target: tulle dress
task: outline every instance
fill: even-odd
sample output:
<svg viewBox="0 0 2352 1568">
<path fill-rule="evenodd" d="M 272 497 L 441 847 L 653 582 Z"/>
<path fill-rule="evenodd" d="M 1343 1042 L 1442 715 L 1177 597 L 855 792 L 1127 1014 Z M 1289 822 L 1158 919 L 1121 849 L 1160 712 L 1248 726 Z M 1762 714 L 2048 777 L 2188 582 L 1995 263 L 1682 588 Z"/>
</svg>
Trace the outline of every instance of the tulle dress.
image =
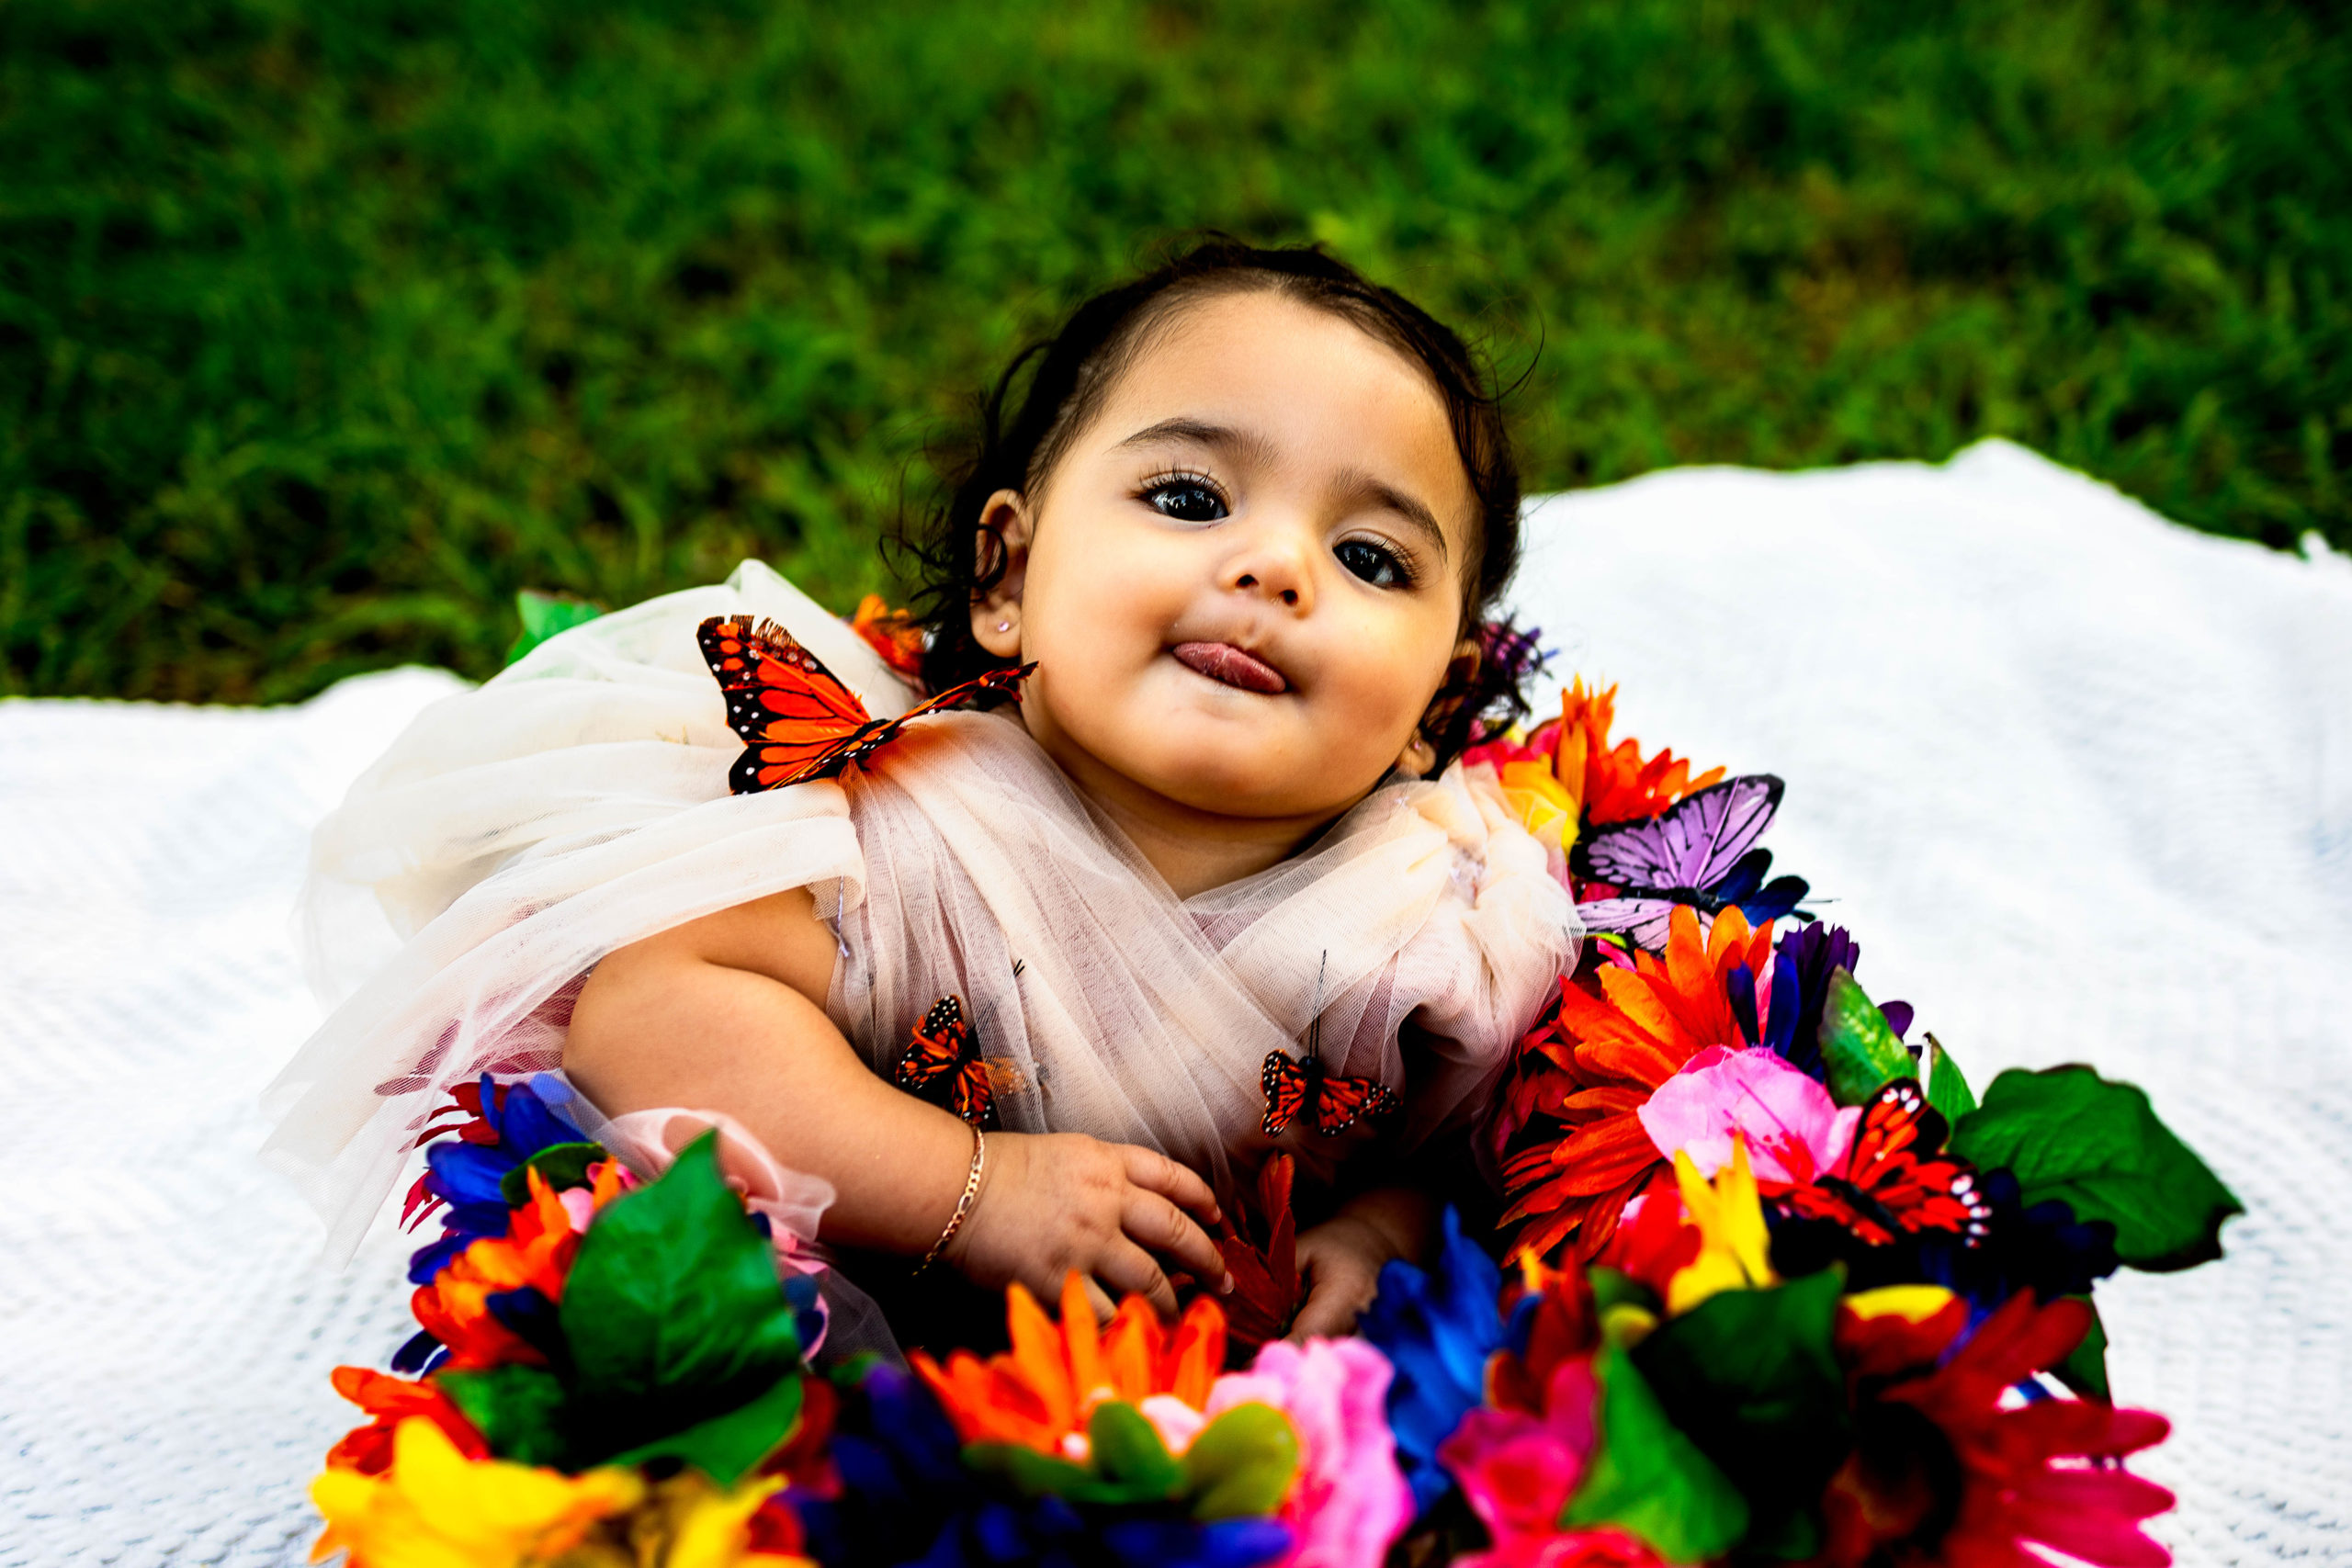
<svg viewBox="0 0 2352 1568">
<path fill-rule="evenodd" d="M 748 561 L 725 583 L 667 595 L 562 633 L 487 683 L 423 712 L 318 829 L 302 914 L 313 981 L 334 1010 L 266 1091 L 278 1122 L 264 1153 L 303 1184 L 327 1221 L 332 1251 L 355 1248 L 400 1179 L 423 1121 L 454 1085 L 478 1076 L 558 1072 L 573 999 L 596 962 L 616 948 L 710 912 L 805 886 L 841 938 L 827 1013 L 876 1072 L 889 1075 L 933 1002 L 956 995 L 977 1029 L 1006 1131 L 1079 1133 L 1152 1147 L 1192 1166 L 1228 1199 L 1274 1144 L 1261 1130 L 1265 1059 L 1314 1049 L 1329 1075 L 1374 1078 L 1400 1095 L 1404 1112 L 1382 1135 L 1399 1152 L 1470 1116 L 1580 941 L 1574 908 L 1544 846 L 1523 830 L 1485 768 L 1382 786 L 1297 854 L 1260 874 L 1183 900 L 1030 739 L 1015 710 L 929 716 L 842 778 L 737 796 L 726 775 L 741 749 L 695 637 L 707 616 L 744 614 L 778 620 L 882 717 L 905 712 L 917 695 L 846 626 L 762 564 Z M 574 1112 L 634 1163 L 657 1167 L 684 1128 L 720 1118 L 642 1111 L 613 1125 L 584 1102 Z M 763 1162 L 782 1235 L 810 1256 L 826 1184 Z M 1311 1184 L 1373 1133 L 1323 1139 L 1305 1117 L 1282 1136 Z M 828 1296 L 863 1301 L 837 1280 Z"/>
</svg>

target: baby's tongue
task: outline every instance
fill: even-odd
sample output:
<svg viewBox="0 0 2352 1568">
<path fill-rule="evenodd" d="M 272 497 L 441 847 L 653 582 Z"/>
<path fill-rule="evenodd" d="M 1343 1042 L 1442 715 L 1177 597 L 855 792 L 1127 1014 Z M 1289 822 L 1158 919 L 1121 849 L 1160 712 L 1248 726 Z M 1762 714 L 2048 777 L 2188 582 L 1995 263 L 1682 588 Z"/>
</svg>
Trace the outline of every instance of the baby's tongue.
<svg viewBox="0 0 2352 1568">
<path fill-rule="evenodd" d="M 1214 642 L 1189 642 L 1174 646 L 1171 653 L 1180 662 L 1213 680 L 1245 690 L 1272 695 L 1289 690 L 1285 678 L 1270 665 L 1232 645 Z"/>
</svg>

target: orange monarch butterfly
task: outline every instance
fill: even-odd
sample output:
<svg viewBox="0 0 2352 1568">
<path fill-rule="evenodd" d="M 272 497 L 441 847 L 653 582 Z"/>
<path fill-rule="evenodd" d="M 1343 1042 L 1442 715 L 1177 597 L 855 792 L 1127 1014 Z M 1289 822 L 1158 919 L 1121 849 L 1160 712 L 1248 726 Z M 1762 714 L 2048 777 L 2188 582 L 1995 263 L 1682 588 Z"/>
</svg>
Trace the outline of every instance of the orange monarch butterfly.
<svg viewBox="0 0 2352 1568">
<path fill-rule="evenodd" d="M 732 793 L 749 794 L 833 776 L 894 739 L 908 722 L 936 710 L 981 706 L 1003 698 L 1019 699 L 1019 684 L 1036 666 L 993 670 L 925 701 L 895 719 L 875 720 L 855 694 L 812 653 L 776 623 L 741 616 L 707 618 L 696 634 L 705 659 L 726 696 L 729 725 L 747 746 L 729 773 Z"/>
<path fill-rule="evenodd" d="M 895 1081 L 901 1088 L 940 1105 L 982 1131 L 998 1129 L 991 1072 L 979 1055 L 977 1028 L 966 1018 L 961 998 L 951 994 L 938 998 L 912 1032 L 910 1046 L 896 1066 Z"/>
<path fill-rule="evenodd" d="M 1328 1075 L 1318 1056 L 1311 1051 L 1300 1061 L 1277 1049 L 1265 1057 L 1261 1076 L 1267 1108 L 1261 1125 L 1266 1135 L 1278 1137 L 1311 1103 L 1316 1130 L 1326 1137 L 1340 1134 L 1361 1119 L 1374 1122 L 1396 1111 L 1399 1101 L 1394 1091 L 1372 1077 L 1343 1077 Z"/>
<path fill-rule="evenodd" d="M 1784 1200 L 1796 1214 L 1838 1222 L 1868 1246 L 1889 1246 L 1898 1230 L 1915 1233 L 1930 1229 L 1957 1233 L 1973 1247 L 1988 1234 L 1992 1207 L 1980 1192 L 1975 1171 L 1966 1161 L 1939 1154 L 1946 1135 L 1945 1119 L 1929 1106 L 1917 1081 L 1900 1077 L 1883 1086 L 1868 1106 L 1848 1155 L 1811 1184 L 1792 1189 Z"/>
</svg>

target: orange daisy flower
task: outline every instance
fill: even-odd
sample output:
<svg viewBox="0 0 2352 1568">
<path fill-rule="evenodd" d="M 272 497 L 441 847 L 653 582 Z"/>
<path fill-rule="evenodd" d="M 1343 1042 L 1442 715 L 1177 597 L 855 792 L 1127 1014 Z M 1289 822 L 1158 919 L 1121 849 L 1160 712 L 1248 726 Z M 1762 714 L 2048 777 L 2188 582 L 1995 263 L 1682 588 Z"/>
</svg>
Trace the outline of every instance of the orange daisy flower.
<svg viewBox="0 0 2352 1568">
<path fill-rule="evenodd" d="M 953 1351 L 944 1369 L 924 1351 L 914 1351 L 910 1361 L 946 1410 L 963 1441 L 1017 1445 L 1058 1457 L 1069 1458 L 1073 1438 L 1082 1442 L 1094 1406 L 1113 1399 L 1134 1404 L 1168 1394 L 1195 1412 L 1203 1409 L 1224 1360 L 1227 1333 L 1223 1310 L 1207 1297 L 1196 1299 L 1172 1331 L 1165 1330 L 1146 1298 L 1132 1294 L 1122 1303 L 1105 1330 L 1099 1325 L 1080 1275 L 1072 1273 L 1062 1291 L 1060 1325 L 1054 1324 L 1032 1294 L 1016 1282 L 1006 1290 L 1011 1350 L 983 1360 L 967 1351 Z"/>
<path fill-rule="evenodd" d="M 910 681 L 919 681 L 925 633 L 910 610 L 890 608 L 879 595 L 866 594 L 858 606 L 852 620 L 852 630 L 870 646 L 895 672 Z"/>
<path fill-rule="evenodd" d="M 482 1436 L 432 1382 L 409 1380 L 356 1366 L 335 1367 L 330 1376 L 334 1391 L 373 1417 L 369 1424 L 352 1429 L 330 1450 L 325 1461 L 328 1468 L 354 1471 L 364 1475 L 382 1475 L 392 1465 L 394 1431 L 402 1419 L 419 1416 L 437 1425 L 463 1456 L 471 1461 L 489 1457 L 489 1449 Z"/>
<path fill-rule="evenodd" d="M 1718 1044 L 1737 1048 L 1748 1044 L 1730 1004 L 1725 981 L 1739 964 L 1760 976 L 1771 951 L 1772 926 L 1752 928 L 1736 907 L 1720 912 L 1703 940 L 1694 910 L 1676 908 L 1663 956 L 1636 953 L 1633 967 L 1605 967 L 1591 977 L 1595 991 L 1564 979 L 1559 1004 L 1522 1043 L 1499 1102 L 1497 1139 L 1510 1203 L 1503 1223 L 1521 1224 L 1513 1256 L 1544 1258 L 1572 1240 L 1577 1258 L 1588 1261 L 1607 1243 L 1625 1205 L 1639 1192 L 1671 1184 L 1671 1168 L 1652 1142 L 1637 1113 L 1654 1091 L 1701 1050 Z"/>
<path fill-rule="evenodd" d="M 1555 776 L 1576 802 L 1584 822 L 1594 825 L 1643 818 L 1657 815 L 1686 795 L 1722 779 L 1726 772 L 1721 766 L 1692 777 L 1690 763 L 1665 749 L 1645 759 L 1637 741 L 1630 738 L 1611 748 L 1610 738 L 1617 687 L 1588 689 L 1579 676 L 1564 696 L 1562 718 L 1542 728 L 1531 740 L 1535 749 L 1551 752 Z"/>
<path fill-rule="evenodd" d="M 543 1363 L 545 1357 L 495 1317 L 488 1307 L 489 1297 L 529 1286 L 558 1304 L 581 1239 L 562 1194 L 550 1187 L 535 1168 L 526 1168 L 529 1201 L 512 1211 L 505 1235 L 479 1237 L 415 1293 L 412 1305 L 418 1323 L 448 1348 L 453 1370 L 477 1370 L 511 1362 Z M 609 1159 L 594 1168 L 589 1199 L 594 1210 L 601 1208 L 622 1191 L 622 1166 Z"/>
</svg>

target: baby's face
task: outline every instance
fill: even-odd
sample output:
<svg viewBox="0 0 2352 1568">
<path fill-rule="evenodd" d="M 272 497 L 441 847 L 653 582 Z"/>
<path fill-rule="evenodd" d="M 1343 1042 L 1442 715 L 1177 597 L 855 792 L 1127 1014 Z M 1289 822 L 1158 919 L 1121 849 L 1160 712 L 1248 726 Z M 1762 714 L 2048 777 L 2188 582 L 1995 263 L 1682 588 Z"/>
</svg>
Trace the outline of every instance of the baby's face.
<svg viewBox="0 0 2352 1568">
<path fill-rule="evenodd" d="M 1183 308 L 1125 371 L 1051 475 L 1037 506 L 1001 491 L 989 512 L 1014 547 L 1014 568 L 998 598 L 975 609 L 975 632 L 995 653 L 1039 662 L 1022 709 L 1032 732 L 1084 788 L 1147 791 L 1184 807 L 1227 817 L 1307 818 L 1345 809 L 1404 757 L 1457 649 L 1477 507 L 1439 394 L 1418 366 L 1343 320 L 1267 293 L 1210 299 Z"/>
</svg>

